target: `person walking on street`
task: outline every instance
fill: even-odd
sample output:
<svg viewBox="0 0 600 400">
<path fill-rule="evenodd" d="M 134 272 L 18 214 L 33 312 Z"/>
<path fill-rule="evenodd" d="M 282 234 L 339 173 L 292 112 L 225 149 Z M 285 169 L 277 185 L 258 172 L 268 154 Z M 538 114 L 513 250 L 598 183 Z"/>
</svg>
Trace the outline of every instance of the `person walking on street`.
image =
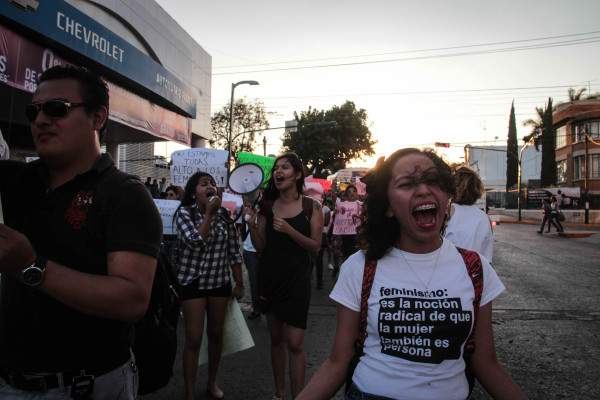
<svg viewBox="0 0 600 400">
<path fill-rule="evenodd" d="M 552 223 L 551 218 L 552 216 L 551 211 L 551 207 L 550 203 L 548 199 L 544 198 L 543 200 L 542 198 L 542 206 L 543 218 L 542 223 L 540 227 L 540 230 L 537 231 L 538 234 L 543 234 L 544 228 L 547 222 L 548 224 L 548 229 L 545 233 L 550 233 L 550 224 Z M 559 229 L 557 224 L 553 223 L 557 230 Z"/>
<path fill-rule="evenodd" d="M 217 195 L 216 182 L 210 174 L 199 171 L 192 175 L 185 186 L 184 197 L 174 215 L 175 227 L 179 240 L 183 246 L 177 267 L 178 279 L 182 287 L 182 305 L 185 324 L 185 342 L 183 356 L 184 384 L 186 400 L 194 400 L 196 377 L 206 315 L 206 330 L 208 341 L 208 377 L 206 391 L 213 399 L 223 399 L 224 393 L 218 386 L 216 379 L 223 346 L 223 330 L 229 298 L 233 295 L 238 300 L 244 295 L 242 269 L 242 257 L 237 230 L 229 221 L 229 211 L 221 206 L 221 200 Z M 233 272 L 236 286 L 232 289 L 230 268 Z"/>
<path fill-rule="evenodd" d="M 40 76 L 31 102 L 25 110 L 39 159 L 27 164 L 8 160 L 0 162 L 0 189 L 6 224 L 0 224 L 0 271 L 2 275 L 0 295 L 0 399 L 69 399 L 73 398 L 114 399 L 136 399 L 138 386 L 137 368 L 131 351 L 134 323 L 144 315 L 148 306 L 161 243 L 162 221 L 148 190 L 137 178 L 119 171 L 108 154 L 102 154 L 100 146 L 108 119 L 109 93 L 106 84 L 100 77 L 85 68 L 70 65 L 49 67 Z"/>
<path fill-rule="evenodd" d="M 322 234 L 321 245 L 320 249 L 316 256 L 316 266 L 315 266 L 317 281 L 317 290 L 321 290 L 323 287 L 323 261 L 324 253 L 328 248 L 328 232 L 331 214 L 330 208 L 324 203 L 322 207 L 324 225 L 322 230 Z"/>
<path fill-rule="evenodd" d="M 494 239 L 490 220 L 486 213 L 479 209 L 475 204 L 480 197 L 485 194 L 485 188 L 476 171 L 468 166 L 461 166 L 456 170 L 455 175 L 457 183 L 456 196 L 452 199 L 452 203 L 450 208 L 448 225 L 445 231 L 445 237 L 451 241 L 456 246 L 476 251 L 487 258 L 491 264 L 493 255 Z"/>
<path fill-rule="evenodd" d="M 259 271 L 259 293 L 261 304 L 261 312 L 266 313 L 271 341 L 271 360 L 276 393 L 273 399 L 286 399 L 285 385 L 286 353 L 289 357 L 289 372 L 292 396 L 294 399 L 304 387 L 306 363 L 304 340 L 311 294 L 311 252 L 319 251 L 323 225 L 323 216 L 320 203 L 302 195 L 304 183 L 304 173 L 302 161 L 293 153 L 285 153 L 276 159 L 266 188 L 264 192 L 265 206 L 259 215 L 256 210 L 246 210 L 252 243 L 261 256 Z"/>
<path fill-rule="evenodd" d="M 556 197 L 555 196 L 551 196 L 551 216 L 548 222 L 548 231 L 546 232 L 550 232 L 551 228 L 551 224 L 552 224 L 557 228 L 557 232 L 562 232 L 564 231 L 561 223 L 559 217 L 560 207 Z"/>
<path fill-rule="evenodd" d="M 378 163 L 363 179 L 367 192 L 366 203 L 361 214 L 360 241 L 365 243 L 365 249 L 354 254 L 345 262 L 330 297 L 338 303 L 336 333 L 331 353 L 296 400 L 329 400 L 349 376 L 345 400 L 435 399 L 462 400 L 470 398 L 474 375 L 492 398 L 518 400 L 527 398 L 498 360 L 493 339 L 492 302 L 505 288 L 487 260 L 476 252 L 455 247 L 449 240 L 443 239 L 443 232 L 449 200 L 456 190 L 451 168 L 434 152 L 409 148 L 397 151 L 386 160 Z M 354 356 L 355 370 L 348 370 Z"/>
</svg>

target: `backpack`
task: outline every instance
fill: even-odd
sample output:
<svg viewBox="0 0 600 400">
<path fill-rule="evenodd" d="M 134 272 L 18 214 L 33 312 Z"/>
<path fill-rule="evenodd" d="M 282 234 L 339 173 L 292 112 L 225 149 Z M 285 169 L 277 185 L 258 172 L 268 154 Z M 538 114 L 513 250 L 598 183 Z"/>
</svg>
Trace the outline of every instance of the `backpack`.
<svg viewBox="0 0 600 400">
<path fill-rule="evenodd" d="M 161 251 L 156 270 L 149 305 L 145 314 L 135 325 L 135 334 L 132 349 L 134 353 L 139 374 L 139 381 L 138 396 L 153 392 L 166 386 L 173 375 L 173 368 L 177 352 L 177 335 L 176 330 L 181 308 L 181 288 L 177 280 L 168 256 L 165 252 Z"/>
<path fill-rule="evenodd" d="M 483 288 L 483 270 L 481 260 L 477 252 L 456 247 L 463 259 L 466 268 L 474 289 L 473 310 L 473 325 L 470 333 L 465 343 L 463 354 L 463 358 L 466 364 L 465 373 L 469 386 L 469 393 L 473 391 L 475 380 L 475 375 L 472 369 L 470 360 L 475 349 L 475 344 L 474 337 L 478 314 Z M 361 294 L 361 306 L 359 324 L 359 334 L 355 344 L 355 352 L 349 364 L 346 375 L 345 386 L 345 393 L 348 391 L 352 383 L 352 379 L 354 371 L 363 353 L 364 342 L 366 338 L 368 300 L 372 287 L 377 265 L 377 260 L 370 260 L 365 257 L 365 263 L 363 275 Z"/>
<path fill-rule="evenodd" d="M 181 289 L 167 254 L 161 248 L 154 277 L 151 295 L 147 310 L 143 317 L 134 324 L 134 336 L 132 350 L 134 354 L 139 376 L 139 383 L 138 394 L 143 395 L 157 390 L 166 386 L 173 375 L 173 367 L 177 352 L 177 339 L 176 330 L 181 311 Z M 130 181 L 139 181 L 139 179 L 131 175 L 119 171 L 110 175 L 98 185 L 96 190 L 98 194 L 97 201 L 109 203 L 112 196 L 118 195 L 116 191 L 120 184 Z"/>
</svg>

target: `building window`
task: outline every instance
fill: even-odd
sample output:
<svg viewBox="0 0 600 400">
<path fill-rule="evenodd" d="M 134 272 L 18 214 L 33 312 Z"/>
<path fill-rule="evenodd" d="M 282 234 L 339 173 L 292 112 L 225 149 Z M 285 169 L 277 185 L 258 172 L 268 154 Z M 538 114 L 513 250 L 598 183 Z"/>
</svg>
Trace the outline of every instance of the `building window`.
<svg viewBox="0 0 600 400">
<path fill-rule="evenodd" d="M 592 122 L 582 123 L 575 126 L 575 130 L 573 136 L 573 142 L 579 142 L 584 141 L 584 130 L 588 135 L 591 139 L 600 138 L 600 121 L 590 121 Z M 557 144 L 558 142 L 558 136 L 557 138 Z"/>
<path fill-rule="evenodd" d="M 562 160 L 557 162 L 557 183 L 561 183 L 566 182 L 567 176 L 566 178 L 567 170 L 567 164 L 566 160 Z"/>
<path fill-rule="evenodd" d="M 591 178 L 600 178 L 600 154 L 591 154 L 589 162 L 590 162 L 589 169 L 590 174 Z"/>
<path fill-rule="evenodd" d="M 591 138 L 599 138 L 600 136 L 600 121 L 594 121 L 588 123 L 588 133 Z"/>
<path fill-rule="evenodd" d="M 585 156 L 581 156 L 577 157 L 573 157 L 574 169 L 574 179 L 577 180 L 584 179 L 585 162 L 584 157 Z"/>
<path fill-rule="evenodd" d="M 557 128 L 555 132 L 555 147 L 556 149 L 561 148 L 566 146 L 566 126 L 562 126 L 558 128 Z"/>
</svg>

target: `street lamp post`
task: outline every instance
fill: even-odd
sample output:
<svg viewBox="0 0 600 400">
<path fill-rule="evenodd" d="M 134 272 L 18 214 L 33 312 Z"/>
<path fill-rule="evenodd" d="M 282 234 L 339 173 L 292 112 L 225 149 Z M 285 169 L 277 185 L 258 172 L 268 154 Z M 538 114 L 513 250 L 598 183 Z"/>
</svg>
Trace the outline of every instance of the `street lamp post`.
<svg viewBox="0 0 600 400">
<path fill-rule="evenodd" d="M 518 221 L 522 221 L 521 204 L 521 190 L 522 168 L 521 164 L 522 160 L 522 156 L 523 152 L 530 142 L 526 142 L 525 144 L 520 151 L 518 162 L 518 196 L 517 200 L 518 204 Z"/>
<path fill-rule="evenodd" d="M 234 95 L 234 91 L 236 87 L 243 84 L 254 85 L 259 85 L 259 82 L 252 80 L 247 80 L 245 81 L 241 81 L 236 83 L 232 83 L 231 93 L 230 114 L 229 128 L 228 141 L 228 171 L 231 171 L 231 158 L 232 136 L 233 115 Z"/>
</svg>

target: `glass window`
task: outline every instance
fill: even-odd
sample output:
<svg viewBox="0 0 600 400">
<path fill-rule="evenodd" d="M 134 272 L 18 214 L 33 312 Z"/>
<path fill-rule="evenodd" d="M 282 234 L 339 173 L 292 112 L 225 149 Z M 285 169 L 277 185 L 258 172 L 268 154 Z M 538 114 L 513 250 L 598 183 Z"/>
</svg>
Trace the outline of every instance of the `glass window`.
<svg viewBox="0 0 600 400">
<path fill-rule="evenodd" d="M 574 178 L 575 180 L 584 179 L 584 175 L 585 163 L 584 156 L 580 156 L 578 157 L 574 157 Z"/>
<path fill-rule="evenodd" d="M 557 162 L 557 183 L 567 182 L 566 181 L 566 174 L 567 164 L 566 160 L 562 160 Z"/>
<path fill-rule="evenodd" d="M 591 178 L 600 178 L 600 154 L 591 154 L 590 157 L 589 174 Z"/>
<path fill-rule="evenodd" d="M 583 141 L 583 133 L 585 129 L 585 124 L 580 124 L 575 127 L 574 137 L 573 138 L 573 142 L 579 142 Z"/>
<path fill-rule="evenodd" d="M 555 147 L 556 149 L 561 148 L 566 146 L 566 126 L 562 126 L 558 128 L 557 127 L 555 134 Z"/>
<path fill-rule="evenodd" d="M 593 121 L 586 123 L 582 123 L 575 126 L 575 130 L 573 136 L 573 142 L 580 142 L 584 140 L 584 130 L 587 132 L 590 138 L 600 138 L 600 121 Z M 557 144 L 558 142 L 558 135 L 557 137 Z"/>
<path fill-rule="evenodd" d="M 588 124 L 588 134 L 593 138 L 598 138 L 600 134 L 600 122 L 598 121 L 593 121 Z"/>
</svg>

